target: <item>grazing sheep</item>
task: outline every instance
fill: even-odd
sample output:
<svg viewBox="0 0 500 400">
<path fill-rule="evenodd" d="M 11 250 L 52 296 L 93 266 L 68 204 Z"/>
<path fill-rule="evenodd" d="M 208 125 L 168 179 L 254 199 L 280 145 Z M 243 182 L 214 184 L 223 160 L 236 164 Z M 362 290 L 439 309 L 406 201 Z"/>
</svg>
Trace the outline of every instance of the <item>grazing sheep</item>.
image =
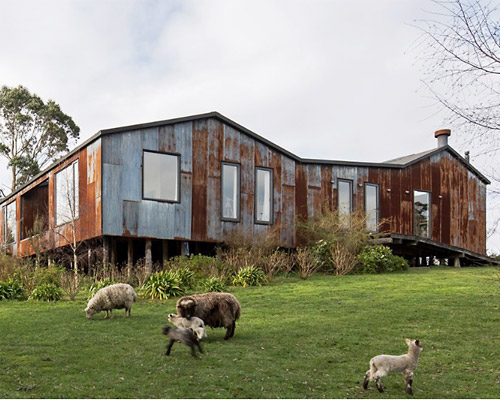
<svg viewBox="0 0 500 400">
<path fill-rule="evenodd" d="M 233 336 L 235 331 L 235 322 L 240 317 L 241 309 L 240 303 L 232 294 L 228 293 L 208 292 L 210 293 L 197 294 L 180 298 L 177 303 L 177 313 L 182 317 L 189 319 L 194 316 L 203 320 L 205 324 L 213 328 L 226 327 L 226 332 L 224 340 L 227 340 Z"/>
<path fill-rule="evenodd" d="M 192 356 L 196 358 L 195 348 L 193 347 L 197 346 L 200 352 L 203 353 L 201 346 L 196 336 L 191 329 L 180 327 L 177 328 L 166 325 L 163 328 L 163 334 L 169 336 L 170 340 L 165 354 L 169 357 L 173 344 L 178 341 L 190 347 Z"/>
<path fill-rule="evenodd" d="M 405 389 L 406 393 L 412 395 L 412 387 L 414 372 L 417 366 L 419 354 L 424 350 L 419 340 L 415 340 L 405 339 L 408 349 L 408 353 L 400 356 L 384 355 L 380 355 L 373 357 L 370 361 L 370 369 L 366 372 L 363 384 L 363 387 L 366 391 L 369 381 L 374 380 L 380 393 L 383 392 L 383 388 L 381 384 L 380 379 L 392 371 L 398 371 L 403 372 L 405 383 Z"/>
<path fill-rule="evenodd" d="M 132 286 L 128 284 L 120 283 L 117 284 L 109 285 L 97 291 L 97 292 L 90 300 L 85 310 L 87 319 L 90 319 L 93 315 L 102 311 L 106 311 L 105 319 L 109 317 L 108 313 L 113 309 L 125 308 L 125 315 L 130 317 L 132 303 L 136 300 L 137 296 Z"/>
<path fill-rule="evenodd" d="M 199 340 L 207 336 L 206 333 L 204 321 L 197 317 L 185 318 L 172 313 L 168 315 L 168 321 L 173 323 L 177 327 L 182 327 L 191 329 L 197 336 Z"/>
</svg>

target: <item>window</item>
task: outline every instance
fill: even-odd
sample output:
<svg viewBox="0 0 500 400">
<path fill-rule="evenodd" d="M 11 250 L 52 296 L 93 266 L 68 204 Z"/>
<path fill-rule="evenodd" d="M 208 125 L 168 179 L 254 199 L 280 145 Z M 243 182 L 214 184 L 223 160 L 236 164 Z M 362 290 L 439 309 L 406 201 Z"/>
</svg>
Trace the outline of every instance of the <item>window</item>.
<svg viewBox="0 0 500 400">
<path fill-rule="evenodd" d="M 79 178 L 78 161 L 72 162 L 72 164 L 55 174 L 56 216 L 56 225 L 64 224 L 79 218 Z"/>
<path fill-rule="evenodd" d="M 414 231 L 415 235 L 425 237 L 430 237 L 430 193 L 414 190 Z"/>
<path fill-rule="evenodd" d="M 352 181 L 346 180 L 338 179 L 338 209 L 340 215 L 350 215 L 352 211 Z"/>
<path fill-rule="evenodd" d="M 9 204 L 3 207 L 3 220 L 4 224 L 3 229 L 3 240 L 5 245 L 11 244 L 17 241 L 17 219 L 16 212 L 17 210 L 16 205 L 16 201 L 14 201 Z"/>
<path fill-rule="evenodd" d="M 256 168 L 255 193 L 255 223 L 272 224 L 272 209 L 273 211 L 272 202 L 273 186 L 272 169 Z"/>
<path fill-rule="evenodd" d="M 171 202 L 179 202 L 180 182 L 180 156 L 176 155 L 154 152 L 144 151 L 143 156 L 143 199 Z"/>
<path fill-rule="evenodd" d="M 369 183 L 365 183 L 365 202 L 366 224 L 366 229 L 370 232 L 378 232 L 379 218 L 379 198 L 378 193 L 379 189 L 378 185 Z"/>
<path fill-rule="evenodd" d="M 240 215 L 240 174 L 239 165 L 236 164 L 222 163 L 222 194 L 221 198 L 222 204 L 222 219 L 230 221 L 239 221 Z"/>
</svg>

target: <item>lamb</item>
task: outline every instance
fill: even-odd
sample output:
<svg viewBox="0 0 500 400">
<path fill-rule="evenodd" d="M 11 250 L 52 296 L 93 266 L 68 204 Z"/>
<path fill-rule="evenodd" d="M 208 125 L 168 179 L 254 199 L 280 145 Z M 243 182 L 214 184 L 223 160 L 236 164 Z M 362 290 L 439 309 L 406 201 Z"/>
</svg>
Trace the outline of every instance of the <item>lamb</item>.
<svg viewBox="0 0 500 400">
<path fill-rule="evenodd" d="M 125 315 L 130 317 L 132 303 L 136 300 L 137 296 L 132 286 L 128 284 L 119 283 L 117 284 L 110 285 L 99 290 L 97 292 L 90 300 L 85 310 L 87 319 L 89 319 L 95 314 L 105 310 L 106 314 L 105 319 L 109 317 L 109 313 L 113 309 L 125 308 Z"/>
<path fill-rule="evenodd" d="M 165 325 L 163 328 L 163 334 L 169 336 L 170 340 L 165 354 L 169 357 L 173 344 L 177 341 L 183 343 L 191 348 L 191 352 L 192 356 L 196 358 L 195 346 L 197 346 L 200 352 L 203 353 L 201 346 L 196 336 L 191 329 L 180 327 L 175 328 Z"/>
<path fill-rule="evenodd" d="M 398 371 L 402 372 L 405 380 L 405 390 L 407 394 L 413 395 L 412 387 L 414 372 L 417 366 L 419 354 L 424 350 L 419 340 L 405 339 L 408 349 L 408 353 L 400 356 L 384 355 L 380 355 L 373 357 L 370 361 L 370 370 L 367 371 L 364 378 L 363 387 L 366 391 L 369 381 L 374 380 L 380 393 L 384 391 L 380 381 L 380 379 L 392 371 Z"/>
<path fill-rule="evenodd" d="M 193 316 L 189 319 L 182 317 L 172 313 L 168 315 L 168 321 L 173 323 L 177 327 L 182 327 L 191 329 L 197 336 L 199 340 L 207 336 L 206 333 L 204 321 L 199 318 Z"/>
<path fill-rule="evenodd" d="M 224 340 L 227 340 L 233 336 L 235 331 L 235 322 L 240 317 L 241 311 L 241 307 L 236 297 L 229 293 L 211 292 L 182 297 L 178 301 L 176 306 L 178 315 L 188 319 L 193 317 L 197 317 L 203 320 L 205 324 L 213 328 L 226 327 L 226 332 Z"/>
</svg>

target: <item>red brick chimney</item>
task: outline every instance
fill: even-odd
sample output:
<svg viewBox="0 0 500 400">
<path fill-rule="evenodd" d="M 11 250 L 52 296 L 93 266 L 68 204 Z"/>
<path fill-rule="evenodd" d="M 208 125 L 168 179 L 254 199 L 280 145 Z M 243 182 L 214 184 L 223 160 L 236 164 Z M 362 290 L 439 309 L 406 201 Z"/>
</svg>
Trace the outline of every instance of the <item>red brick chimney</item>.
<svg viewBox="0 0 500 400">
<path fill-rule="evenodd" d="M 448 145 L 448 136 L 452 135 L 451 134 L 451 130 L 449 129 L 442 129 L 435 132 L 435 136 L 438 140 L 437 146 L 438 148 L 443 147 Z"/>
</svg>

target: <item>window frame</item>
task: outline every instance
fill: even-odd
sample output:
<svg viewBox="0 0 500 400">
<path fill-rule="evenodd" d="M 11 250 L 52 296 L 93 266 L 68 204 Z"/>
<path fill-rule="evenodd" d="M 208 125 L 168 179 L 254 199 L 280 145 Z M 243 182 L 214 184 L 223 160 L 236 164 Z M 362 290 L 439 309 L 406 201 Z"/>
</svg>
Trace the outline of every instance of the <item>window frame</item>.
<svg viewBox="0 0 500 400">
<path fill-rule="evenodd" d="M 15 199 L 9 203 L 2 206 L 3 227 L 2 238 L 2 242 L 3 246 L 10 246 L 16 243 L 17 243 L 18 228 L 17 225 L 17 200 Z M 12 205 L 16 206 L 15 207 L 15 229 L 12 241 L 7 242 L 6 238 L 8 222 L 8 207 Z"/>
<path fill-rule="evenodd" d="M 366 226 L 366 227 L 368 232 L 377 233 L 380 231 L 380 225 L 379 227 L 380 221 L 380 188 L 379 184 L 369 182 L 365 182 L 364 185 L 364 204 L 365 218 L 367 218 L 367 198 L 366 194 L 367 192 L 366 188 L 369 186 L 377 188 L 376 189 L 376 206 L 375 210 L 376 220 L 376 229 L 374 230 L 368 229 L 370 227 Z M 368 222 L 368 220 L 365 221 Z"/>
<path fill-rule="evenodd" d="M 181 157 L 180 153 L 164 152 L 152 150 L 144 149 L 142 151 L 142 183 L 141 187 L 142 191 L 142 200 L 155 201 L 165 203 L 170 203 L 175 204 L 181 202 Z M 177 200 L 166 199 L 162 199 L 150 197 L 145 197 L 145 153 L 159 154 L 168 156 L 177 157 Z"/>
<path fill-rule="evenodd" d="M 427 238 L 431 239 L 432 235 L 432 195 L 431 191 L 417 189 L 413 189 L 413 205 L 412 209 L 413 215 L 413 234 L 418 237 Z M 416 216 L 415 211 L 415 193 L 417 192 L 428 195 L 428 210 L 427 227 L 428 231 L 426 236 L 419 235 L 417 232 Z"/>
<path fill-rule="evenodd" d="M 221 221 L 228 222 L 241 222 L 241 164 L 232 162 L 225 161 L 221 161 L 221 180 L 220 203 Z M 237 216 L 235 218 L 229 217 L 224 217 L 224 206 L 223 202 L 224 198 L 224 166 L 229 166 L 237 168 L 237 181 L 236 185 L 237 195 L 236 197 L 237 201 L 236 212 Z"/>
<path fill-rule="evenodd" d="M 350 193 L 349 200 L 349 212 L 346 214 L 352 214 L 353 210 L 353 180 L 349 179 L 339 178 L 337 178 L 337 209 L 340 216 L 340 187 L 339 183 L 344 182 L 349 184 L 349 195 Z"/>
<path fill-rule="evenodd" d="M 255 167 L 254 198 L 254 223 L 261 225 L 273 225 L 274 219 L 274 171 L 272 168 L 257 166 Z M 257 181 L 258 171 L 264 171 L 270 173 L 270 178 L 269 185 L 270 183 L 269 202 L 269 220 L 259 220 L 257 216 L 257 189 L 258 191 Z"/>
<path fill-rule="evenodd" d="M 79 169 L 79 158 L 77 158 L 63 168 L 58 171 L 54 173 L 54 207 L 55 211 L 54 215 L 55 225 L 57 227 L 64 225 L 71 222 L 73 220 L 64 221 L 58 223 L 58 197 L 57 193 L 58 183 L 57 175 L 61 173 L 65 170 L 71 167 L 73 172 L 73 200 L 76 204 L 76 199 L 78 199 L 77 210 L 77 216 L 74 220 L 79 220 L 80 216 L 80 189 L 79 180 L 80 176 Z M 78 179 L 75 179 L 75 165 L 77 165 Z"/>
</svg>

